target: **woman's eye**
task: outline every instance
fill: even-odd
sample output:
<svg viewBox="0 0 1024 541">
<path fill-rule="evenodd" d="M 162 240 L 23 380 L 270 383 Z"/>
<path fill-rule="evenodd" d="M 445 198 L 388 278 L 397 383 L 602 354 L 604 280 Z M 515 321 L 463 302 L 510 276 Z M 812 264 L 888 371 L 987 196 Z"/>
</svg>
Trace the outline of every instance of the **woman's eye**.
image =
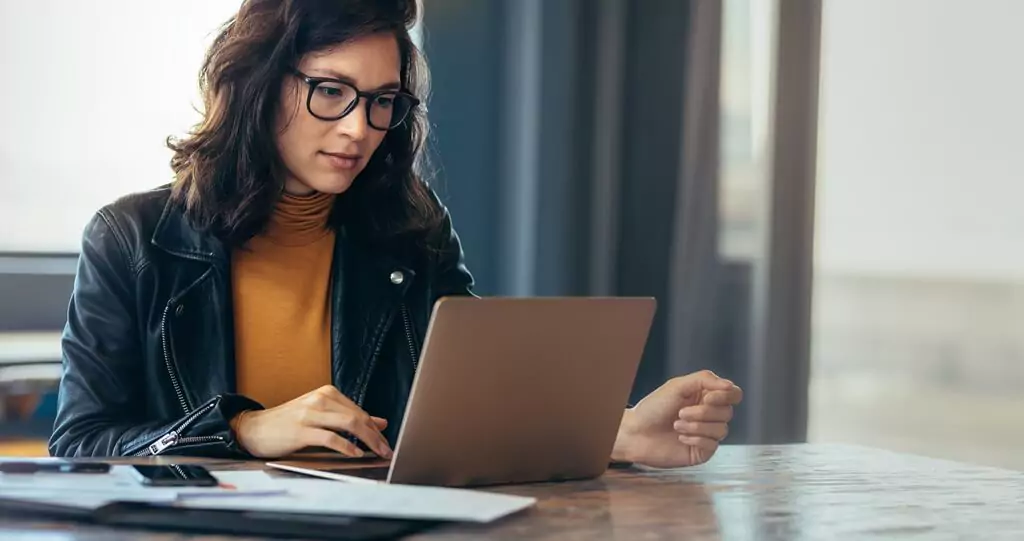
<svg viewBox="0 0 1024 541">
<path fill-rule="evenodd" d="M 378 96 L 375 100 L 375 104 L 381 107 L 390 108 L 393 104 L 394 100 L 394 96 L 383 95 L 385 96 Z"/>
<path fill-rule="evenodd" d="M 319 93 L 325 97 L 329 97 L 334 98 L 341 97 L 345 92 L 343 88 L 334 86 L 324 85 L 320 85 L 317 89 Z"/>
</svg>

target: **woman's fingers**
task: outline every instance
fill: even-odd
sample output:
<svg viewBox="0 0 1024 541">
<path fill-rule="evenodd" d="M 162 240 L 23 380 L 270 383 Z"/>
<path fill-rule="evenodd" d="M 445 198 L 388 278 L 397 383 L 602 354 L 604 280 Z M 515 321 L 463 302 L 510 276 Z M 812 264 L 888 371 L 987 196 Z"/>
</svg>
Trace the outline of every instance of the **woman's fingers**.
<svg viewBox="0 0 1024 541">
<path fill-rule="evenodd" d="M 357 416 L 352 423 L 352 429 L 347 428 L 345 429 L 358 437 L 381 458 L 389 459 L 392 455 L 392 451 L 388 442 L 381 432 L 382 429 L 368 416 Z"/>
<path fill-rule="evenodd" d="M 336 430 L 343 430 L 354 435 L 362 441 L 379 456 L 390 459 L 392 452 L 389 445 L 381 432 L 387 425 L 386 420 L 371 417 L 350 399 L 344 395 L 333 386 L 327 384 L 308 394 L 308 409 L 305 415 L 314 426 Z"/>
<path fill-rule="evenodd" d="M 331 449 L 345 456 L 356 458 L 364 456 L 364 453 L 358 447 L 335 432 L 319 428 L 307 427 L 303 429 L 302 438 L 302 445 L 309 447 L 322 447 Z"/>
<path fill-rule="evenodd" d="M 696 436 L 679 435 L 678 438 L 681 443 L 691 446 L 706 452 L 708 457 L 712 455 L 718 450 L 719 442 L 715 440 Z"/>
<path fill-rule="evenodd" d="M 383 458 L 390 458 L 391 454 L 390 446 L 371 417 L 360 411 L 308 410 L 302 421 L 306 426 L 337 431 L 345 431 L 357 437 L 378 455 Z"/>
<path fill-rule="evenodd" d="M 679 411 L 679 419 L 684 421 L 699 422 L 728 422 L 732 420 L 733 416 L 733 408 L 730 406 L 713 406 L 704 404 L 700 405 L 685 407 Z"/>
<path fill-rule="evenodd" d="M 693 436 L 706 438 L 721 442 L 728 434 L 728 425 L 723 422 L 696 422 L 679 420 L 675 422 L 673 426 L 674 430 L 682 436 Z"/>
<path fill-rule="evenodd" d="M 726 390 L 715 390 L 706 392 L 701 402 L 706 405 L 713 406 L 731 406 L 739 404 L 742 400 L 743 396 L 743 391 L 738 387 L 734 386 Z"/>
</svg>

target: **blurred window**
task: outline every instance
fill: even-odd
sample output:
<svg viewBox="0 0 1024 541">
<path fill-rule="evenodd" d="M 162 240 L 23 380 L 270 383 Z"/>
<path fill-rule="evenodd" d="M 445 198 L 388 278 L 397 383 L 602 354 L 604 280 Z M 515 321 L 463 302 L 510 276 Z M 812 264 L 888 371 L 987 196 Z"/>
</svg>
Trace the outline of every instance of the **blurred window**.
<svg viewBox="0 0 1024 541">
<path fill-rule="evenodd" d="M 199 118 L 197 77 L 204 53 L 220 25 L 236 12 L 241 0 L 178 0 L 171 2 L 108 0 L 101 2 L 75 2 L 63 0 L 0 2 L 0 71 L 5 82 L 0 117 L 0 252 L 77 252 L 83 226 L 99 207 L 126 193 L 158 186 L 171 181 L 170 152 L 163 143 L 169 135 L 184 135 Z"/>
<path fill-rule="evenodd" d="M 1020 58 L 1024 40 L 1018 24 L 1024 17 L 1024 2 L 1013 0 L 958 1 L 948 0 L 862 0 L 824 3 L 813 349 L 810 419 L 811 441 L 848 441 L 942 457 L 1024 469 L 1024 266 L 1024 74 Z"/>
</svg>

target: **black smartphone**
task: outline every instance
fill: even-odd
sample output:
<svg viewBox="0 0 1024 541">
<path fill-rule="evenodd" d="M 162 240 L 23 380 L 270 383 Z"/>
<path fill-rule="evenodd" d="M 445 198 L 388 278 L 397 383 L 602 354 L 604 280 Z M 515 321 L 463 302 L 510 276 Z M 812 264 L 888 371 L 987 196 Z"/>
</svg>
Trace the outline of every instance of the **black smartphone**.
<svg viewBox="0 0 1024 541">
<path fill-rule="evenodd" d="M 199 465 L 183 464 L 172 464 L 168 465 L 136 465 L 132 466 L 133 473 L 140 483 L 148 486 L 163 487 L 199 486 L 205 487 L 218 486 L 218 480 L 205 468 Z"/>
</svg>

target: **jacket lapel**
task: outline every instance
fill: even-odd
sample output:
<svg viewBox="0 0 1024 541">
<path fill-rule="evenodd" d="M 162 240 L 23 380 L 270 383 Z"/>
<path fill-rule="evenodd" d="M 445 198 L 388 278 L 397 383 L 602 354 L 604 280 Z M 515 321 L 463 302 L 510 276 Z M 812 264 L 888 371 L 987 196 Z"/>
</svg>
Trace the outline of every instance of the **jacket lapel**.
<svg viewBox="0 0 1024 541">
<path fill-rule="evenodd" d="M 411 264 L 383 251 L 373 250 L 347 236 L 343 229 L 336 237 L 331 279 L 332 341 L 331 357 L 333 382 L 342 393 L 361 404 L 370 375 L 391 325 L 415 276 Z M 205 304 L 202 314 L 212 324 L 203 326 L 217 336 L 203 337 L 223 344 L 224 359 L 220 363 L 209 358 L 196 363 L 185 359 L 175 359 L 191 389 L 197 384 L 204 389 L 235 392 L 234 326 L 230 279 L 230 257 L 223 244 L 213 236 L 199 232 L 192 228 L 179 210 L 168 203 L 155 229 L 150 243 L 166 252 L 177 257 L 211 264 L 216 283 L 225 285 L 212 290 L 216 298 Z M 189 317 L 201 317 L 193 309 Z M 199 396 L 189 396 L 193 402 L 200 400 Z"/>
<path fill-rule="evenodd" d="M 332 287 L 332 368 L 334 383 L 344 395 L 361 404 L 368 379 L 381 349 L 388 330 L 415 275 L 408 264 L 389 256 L 371 251 L 342 233 L 337 236 Z"/>
<path fill-rule="evenodd" d="M 228 255 L 222 243 L 215 236 L 197 231 L 189 224 L 180 210 L 170 199 L 165 207 L 155 228 L 150 242 L 155 246 L 173 255 L 184 258 L 208 262 L 225 269 L 229 262 Z"/>
<path fill-rule="evenodd" d="M 176 306 L 168 306 L 177 317 L 171 318 L 165 331 L 171 344 L 170 352 L 171 360 L 184 384 L 184 391 L 192 404 L 201 403 L 214 395 L 225 392 L 232 393 L 236 390 L 235 374 L 233 305 L 231 294 L 230 256 L 223 244 L 215 236 L 197 231 L 188 222 L 178 206 L 168 200 L 151 237 L 151 244 L 169 254 L 185 260 L 209 264 L 208 272 L 199 269 L 201 278 L 186 285 L 182 283 L 175 287 L 166 301 L 168 305 L 192 290 L 203 297 L 197 302 L 190 302 L 185 310 L 178 310 Z M 201 358 L 184 357 L 181 353 L 188 351 L 200 353 Z"/>
</svg>

